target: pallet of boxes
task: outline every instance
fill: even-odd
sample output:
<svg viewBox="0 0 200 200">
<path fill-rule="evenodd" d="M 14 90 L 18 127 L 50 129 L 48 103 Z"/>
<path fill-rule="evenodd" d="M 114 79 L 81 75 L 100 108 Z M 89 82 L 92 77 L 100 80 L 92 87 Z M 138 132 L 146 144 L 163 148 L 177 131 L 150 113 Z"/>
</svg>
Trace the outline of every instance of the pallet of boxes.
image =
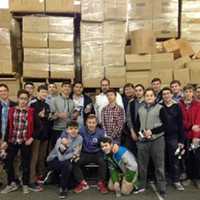
<svg viewBox="0 0 200 200">
<path fill-rule="evenodd" d="M 81 12 L 82 16 L 81 29 L 81 53 L 82 75 L 82 80 L 85 87 L 92 88 L 100 87 L 100 80 L 105 77 L 111 80 L 111 87 L 122 87 L 125 83 L 125 59 L 124 57 L 125 53 L 126 31 L 127 0 L 114 1 L 112 0 L 81 0 Z"/>
</svg>

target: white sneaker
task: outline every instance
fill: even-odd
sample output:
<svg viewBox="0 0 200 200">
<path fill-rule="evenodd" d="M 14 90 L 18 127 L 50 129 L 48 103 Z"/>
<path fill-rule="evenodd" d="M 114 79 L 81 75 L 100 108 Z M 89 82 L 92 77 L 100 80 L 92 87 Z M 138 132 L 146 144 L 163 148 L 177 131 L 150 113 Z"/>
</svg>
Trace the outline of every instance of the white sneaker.
<svg viewBox="0 0 200 200">
<path fill-rule="evenodd" d="M 12 182 L 11 184 L 6 186 L 1 192 L 1 194 L 5 194 L 18 190 L 19 187 L 18 187 L 16 183 Z"/>
<path fill-rule="evenodd" d="M 184 191 L 184 188 L 180 182 L 175 182 L 174 185 L 175 189 L 179 191 Z"/>
<path fill-rule="evenodd" d="M 27 185 L 23 185 L 22 189 L 24 194 L 28 194 L 30 191 Z"/>
</svg>

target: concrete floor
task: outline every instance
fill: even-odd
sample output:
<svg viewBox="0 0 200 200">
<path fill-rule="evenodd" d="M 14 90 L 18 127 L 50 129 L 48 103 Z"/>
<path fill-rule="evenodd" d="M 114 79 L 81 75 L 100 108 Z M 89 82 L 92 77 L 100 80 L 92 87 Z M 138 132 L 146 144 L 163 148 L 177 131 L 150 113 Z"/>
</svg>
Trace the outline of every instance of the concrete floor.
<svg viewBox="0 0 200 200">
<path fill-rule="evenodd" d="M 53 186 L 46 186 L 44 192 L 38 193 L 33 193 L 33 192 L 27 195 L 22 194 L 21 190 L 5 195 L 0 195 L 0 200 L 54 200 L 58 199 L 58 191 L 57 187 Z M 168 187 L 166 200 L 200 200 L 200 190 L 198 190 L 192 186 L 189 186 L 182 192 L 175 191 L 173 187 Z M 95 188 L 91 188 L 91 189 L 80 194 L 75 194 L 72 192 L 69 193 L 68 199 L 71 200 L 88 200 L 92 199 L 97 200 L 112 200 L 116 199 L 115 194 L 111 193 L 104 195 L 100 194 Z M 117 199 L 128 200 L 160 200 L 152 190 L 153 189 L 148 189 L 145 193 L 141 194 L 137 194 L 137 195 L 133 194 L 129 196 L 124 196 Z"/>
</svg>

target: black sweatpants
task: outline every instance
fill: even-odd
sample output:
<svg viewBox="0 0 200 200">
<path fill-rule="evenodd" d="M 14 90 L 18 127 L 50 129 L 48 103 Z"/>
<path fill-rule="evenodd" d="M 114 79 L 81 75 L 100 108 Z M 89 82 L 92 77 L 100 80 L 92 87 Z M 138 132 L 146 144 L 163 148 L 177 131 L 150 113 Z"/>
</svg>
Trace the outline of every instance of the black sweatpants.
<svg viewBox="0 0 200 200">
<path fill-rule="evenodd" d="M 74 163 L 73 169 L 75 180 L 79 183 L 83 180 L 84 180 L 83 174 L 82 170 L 81 170 L 83 166 L 87 164 L 92 163 L 99 165 L 98 170 L 98 176 L 99 180 L 104 181 L 105 181 L 106 175 L 106 161 L 105 163 L 103 155 L 100 151 L 99 153 L 81 153 L 80 158 L 80 160 L 76 163 Z"/>
<path fill-rule="evenodd" d="M 9 185 L 16 180 L 15 176 L 14 163 L 15 157 L 17 156 L 19 149 L 21 152 L 21 159 L 23 178 L 22 176 L 23 184 L 23 185 L 27 185 L 29 184 L 30 170 L 31 149 L 31 147 L 24 144 L 9 144 L 8 147 L 7 151 L 6 166 L 7 177 L 8 185 Z"/>
</svg>

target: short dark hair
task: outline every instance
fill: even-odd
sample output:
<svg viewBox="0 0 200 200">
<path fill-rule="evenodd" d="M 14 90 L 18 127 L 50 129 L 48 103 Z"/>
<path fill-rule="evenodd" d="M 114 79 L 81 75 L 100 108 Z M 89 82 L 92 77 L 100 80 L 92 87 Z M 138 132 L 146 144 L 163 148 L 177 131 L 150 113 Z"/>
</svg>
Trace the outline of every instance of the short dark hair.
<svg viewBox="0 0 200 200">
<path fill-rule="evenodd" d="M 200 89 L 200 85 L 197 85 L 195 89 L 195 90 Z"/>
<path fill-rule="evenodd" d="M 24 89 L 19 89 L 21 90 L 18 90 L 17 94 L 17 98 L 19 98 L 22 94 L 26 94 L 28 97 L 29 99 L 30 95 L 29 92 Z"/>
<path fill-rule="evenodd" d="M 171 95 L 173 93 L 170 87 L 164 87 L 161 91 L 162 96 L 163 94 L 163 92 L 166 91 L 170 91 Z"/>
<path fill-rule="evenodd" d="M 95 114 L 89 114 L 86 119 L 87 120 L 92 119 L 96 119 L 97 121 L 97 118 Z"/>
<path fill-rule="evenodd" d="M 178 80 L 173 80 L 172 82 L 171 80 L 170 86 L 172 86 L 174 84 L 179 84 L 177 85 L 181 86 L 181 82 Z"/>
<path fill-rule="evenodd" d="M 123 92 L 125 92 L 125 89 L 130 87 L 134 89 L 135 88 L 133 84 L 131 83 L 126 83 L 123 88 Z"/>
<path fill-rule="evenodd" d="M 156 95 L 156 94 L 154 90 L 152 90 L 154 89 L 150 87 L 146 89 L 145 88 L 144 94 L 145 96 L 147 92 L 152 91 L 155 97 Z"/>
<path fill-rule="evenodd" d="M 76 81 L 75 83 L 74 81 L 73 88 L 76 84 L 80 84 L 83 88 L 83 83 L 80 81 Z"/>
<path fill-rule="evenodd" d="M 44 85 L 40 85 L 37 90 L 39 92 L 42 90 L 47 90 L 48 92 L 48 88 L 47 85 L 43 84 Z"/>
<path fill-rule="evenodd" d="M 64 85 L 71 85 L 72 82 L 71 79 L 66 79 L 68 80 L 63 81 L 61 85 L 62 88 Z"/>
<path fill-rule="evenodd" d="M 159 78 L 153 78 L 151 82 L 151 83 L 158 82 L 162 83 L 161 79 Z"/>
<path fill-rule="evenodd" d="M 115 89 L 111 88 L 107 90 L 106 94 L 111 93 L 113 93 L 116 97 L 117 95 L 117 93 Z"/>
<path fill-rule="evenodd" d="M 30 82 L 26 82 L 25 81 L 24 88 L 28 85 L 30 85 L 34 87 L 34 83 L 29 81 Z"/>
<path fill-rule="evenodd" d="M 1 82 L 0 87 L 2 87 L 6 88 L 7 91 L 9 91 L 9 88 L 6 84 L 2 83 Z"/>
<path fill-rule="evenodd" d="M 111 137 L 104 137 L 100 139 L 100 143 L 107 143 L 112 144 L 113 142 Z"/>
<path fill-rule="evenodd" d="M 189 90 L 193 90 L 194 92 L 194 88 L 192 84 L 187 84 L 187 85 L 183 87 L 183 91 Z"/>
<path fill-rule="evenodd" d="M 139 84 L 135 85 L 135 88 L 140 87 L 144 90 L 145 90 L 145 88 L 142 84 Z"/>
<path fill-rule="evenodd" d="M 78 128 L 79 126 L 78 122 L 73 120 L 73 121 L 68 122 L 66 126 L 66 128 L 73 127 Z"/>
<path fill-rule="evenodd" d="M 104 77 L 100 82 L 101 85 L 103 81 L 107 81 L 110 86 L 110 80 Z"/>
<path fill-rule="evenodd" d="M 55 82 L 51 81 L 50 81 L 48 85 L 49 86 L 50 85 L 54 85 L 57 89 L 57 84 Z"/>
</svg>

